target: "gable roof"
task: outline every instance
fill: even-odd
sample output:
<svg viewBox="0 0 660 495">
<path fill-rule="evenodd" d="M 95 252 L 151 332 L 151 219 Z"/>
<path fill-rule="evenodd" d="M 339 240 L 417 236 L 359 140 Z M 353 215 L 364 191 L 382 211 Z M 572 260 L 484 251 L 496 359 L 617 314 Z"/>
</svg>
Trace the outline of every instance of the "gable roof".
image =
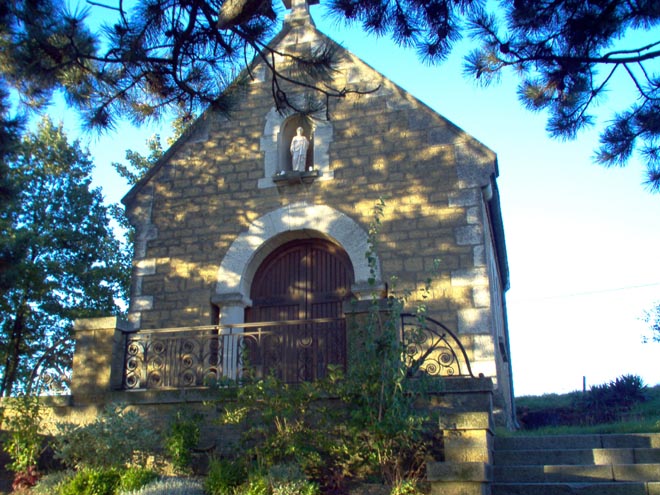
<svg viewBox="0 0 660 495">
<path fill-rule="evenodd" d="M 136 183 L 131 188 L 120 201 L 128 207 L 139 192 L 174 154 L 194 135 L 200 131 L 211 111 L 208 107 L 176 140 Z M 262 62 L 258 54 L 246 68 L 241 71 L 241 72 L 228 87 L 227 91 L 231 91 L 233 85 L 242 80 L 253 73 Z M 269 42 L 269 46 L 276 46 L 282 42 L 291 31 L 297 22 L 288 22 L 285 18 L 282 28 L 274 38 Z M 291 0 L 284 0 L 287 7 L 291 7 Z M 313 0 L 306 2 L 312 4 L 318 3 L 318 0 Z"/>
<path fill-rule="evenodd" d="M 290 35 L 297 36 L 301 30 L 309 30 L 305 33 L 314 37 L 321 43 L 327 43 L 337 50 L 339 56 L 347 57 L 353 65 L 361 65 L 379 76 L 384 84 L 411 99 L 427 112 L 440 119 L 450 127 L 455 133 L 468 139 L 473 147 L 492 156 L 491 161 L 492 172 L 496 177 L 499 175 L 495 153 L 461 128 L 438 113 L 423 102 L 412 95 L 345 48 L 317 29 L 308 11 L 308 4 L 316 4 L 319 0 L 312 0 L 304 2 L 302 8 L 299 0 L 292 0 L 299 5 L 285 17 L 281 30 L 270 42 L 268 46 L 274 48 L 286 42 Z M 212 110 L 206 109 L 184 132 L 130 190 L 126 194 L 121 200 L 124 205 L 129 206 L 140 191 L 173 155 L 195 134 L 202 132 Z M 252 76 L 264 62 L 258 54 L 230 85 L 227 91 L 231 91 L 238 82 Z M 482 187 L 486 187 L 490 181 L 484 176 L 480 182 Z M 290 8 L 292 1 L 287 0 L 284 4 Z M 296 44 L 298 40 L 294 40 L 292 44 Z"/>
</svg>

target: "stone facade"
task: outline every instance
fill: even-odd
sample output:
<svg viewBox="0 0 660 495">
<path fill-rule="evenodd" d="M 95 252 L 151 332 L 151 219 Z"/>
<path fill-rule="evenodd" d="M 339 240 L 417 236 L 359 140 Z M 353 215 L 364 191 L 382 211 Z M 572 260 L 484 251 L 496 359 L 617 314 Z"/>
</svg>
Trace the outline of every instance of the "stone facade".
<svg viewBox="0 0 660 495">
<path fill-rule="evenodd" d="M 258 59 L 250 69 L 250 79 L 234 110 L 226 116 L 209 110 L 203 114 L 123 200 L 130 220 L 137 229 L 128 331 L 243 322 L 245 308 L 250 306 L 250 283 L 261 261 L 276 248 L 291 240 L 319 237 L 340 245 L 350 257 L 355 275 L 353 294 L 358 298 L 370 297 L 372 276 L 381 290 L 395 278 L 398 290 L 411 290 L 410 307 L 416 304 L 439 259 L 439 269 L 425 303 L 430 314 L 458 334 L 469 355 L 474 372 L 494 381 L 495 408 L 506 423 L 512 419 L 512 394 L 504 300 L 508 275 L 495 177 L 498 173 L 496 154 L 336 44 L 340 64 L 330 87 L 366 90 L 363 94 L 347 92 L 344 98 L 329 99 L 320 113 L 306 123 L 311 139 L 311 171 L 304 180 L 277 180 L 279 171 L 286 168 L 284 151 L 292 124 L 303 118 L 291 111 L 278 112 L 274 104 L 270 74 Z M 281 53 L 303 53 L 330 40 L 315 29 L 302 1 L 293 10 L 272 45 Z M 373 274 L 365 258 L 374 205 L 383 197 L 385 202 L 377 246 L 377 265 Z M 296 101 L 319 97 L 301 87 L 289 86 L 286 94 Z M 287 61 L 279 56 L 276 63 L 285 70 Z"/>
</svg>

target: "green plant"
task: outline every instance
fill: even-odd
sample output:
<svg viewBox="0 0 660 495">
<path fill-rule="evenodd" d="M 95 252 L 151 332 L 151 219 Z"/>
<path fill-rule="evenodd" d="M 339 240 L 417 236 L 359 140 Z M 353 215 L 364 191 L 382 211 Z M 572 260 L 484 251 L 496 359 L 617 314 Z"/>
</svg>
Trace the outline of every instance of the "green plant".
<svg viewBox="0 0 660 495">
<path fill-rule="evenodd" d="M 117 495 L 206 495 L 201 482 L 198 480 L 182 478 L 169 478 L 167 479 L 158 480 L 148 484 L 137 490 L 131 491 L 120 491 Z"/>
<path fill-rule="evenodd" d="M 129 468 L 121 472 L 119 486 L 119 491 L 129 491 L 136 490 L 158 479 L 159 475 L 152 470 L 140 467 L 129 467 Z"/>
<path fill-rule="evenodd" d="M 273 376 L 269 376 L 262 380 L 246 381 L 238 388 L 235 402 L 226 407 L 223 419 L 225 423 L 245 424 L 242 441 L 246 458 L 254 458 L 260 468 L 266 469 L 275 464 L 298 460 L 306 451 L 304 435 L 313 435 L 313 429 L 309 420 L 310 403 L 319 397 L 318 384 L 303 383 L 298 386 L 292 386 L 282 382 Z"/>
<path fill-rule="evenodd" d="M 172 464 L 175 470 L 179 472 L 184 472 L 189 469 L 192 459 L 192 452 L 199 442 L 200 434 L 200 418 L 195 415 L 191 416 L 183 411 L 178 411 L 170 423 L 169 431 L 165 439 L 165 449 Z"/>
<path fill-rule="evenodd" d="M 622 414 L 628 411 L 636 404 L 646 401 L 646 388 L 640 376 L 630 375 L 623 375 L 608 383 L 593 386 L 577 403 L 577 407 L 581 409 L 588 424 L 593 424 L 616 421 L 620 418 Z"/>
<path fill-rule="evenodd" d="M 628 374 L 617 377 L 614 381 L 610 382 L 610 387 L 614 396 L 619 404 L 629 409 L 633 405 L 647 400 L 646 388 L 647 388 L 640 376 Z"/>
<path fill-rule="evenodd" d="M 623 375 L 610 382 L 593 386 L 586 392 L 573 392 L 565 394 L 547 394 L 539 396 L 525 396 L 516 398 L 518 419 L 526 432 L 550 434 L 595 433 L 656 432 L 660 427 L 656 424 L 660 411 L 660 387 L 646 387 L 640 377 L 633 375 Z"/>
<path fill-rule="evenodd" d="M 78 471 L 75 476 L 62 485 L 59 491 L 58 495 L 114 495 L 119 485 L 121 477 L 119 469 L 113 468 L 97 468 L 85 468 Z"/>
<path fill-rule="evenodd" d="M 235 488 L 243 482 L 247 476 L 247 471 L 244 464 L 239 460 L 217 459 L 212 459 L 210 463 L 208 472 L 204 484 L 205 489 L 209 495 L 232 495 Z"/>
<path fill-rule="evenodd" d="M 72 470 L 66 470 L 62 471 L 57 471 L 44 475 L 31 490 L 31 495 L 50 495 L 59 494 L 62 488 L 69 480 L 75 476 L 75 472 Z"/>
<path fill-rule="evenodd" d="M 104 409 L 90 424 L 80 425 L 72 423 L 61 423 L 57 425 L 58 432 L 54 446 L 55 456 L 70 467 L 124 467 L 132 464 L 144 466 L 146 462 L 148 455 L 157 449 L 159 441 L 158 435 L 148 422 L 136 412 L 120 405 L 111 405 Z"/>
<path fill-rule="evenodd" d="M 412 480 L 403 480 L 396 483 L 395 484 L 390 492 L 390 495 L 424 495 L 424 492 L 420 490 L 416 481 Z"/>
<path fill-rule="evenodd" d="M 225 405 L 224 422 L 243 425 L 242 454 L 246 460 L 255 460 L 258 470 L 269 472 L 271 489 L 285 491 L 297 490 L 313 492 L 317 489 L 308 479 L 318 482 L 325 491 L 343 491 L 351 478 L 374 479 L 390 482 L 406 478 L 415 478 L 421 474 L 434 422 L 415 405 L 428 389 L 429 382 L 408 371 L 399 335 L 398 324 L 405 297 L 390 297 L 384 300 L 375 286 L 377 273 L 376 240 L 385 203 L 379 200 L 374 209 L 374 219 L 369 230 L 369 248 L 366 255 L 370 269 L 370 282 L 373 287 L 370 304 L 364 317 L 355 321 L 351 333 L 355 341 L 348 357 L 348 372 L 330 366 L 327 377 L 312 383 L 285 384 L 272 375 L 258 380 L 244 379 L 241 387 L 234 387 L 235 401 Z M 298 467 L 305 476 L 273 481 L 271 469 L 282 465 Z M 422 319 L 425 308 L 419 307 L 418 313 Z"/>
<path fill-rule="evenodd" d="M 342 387 L 342 399 L 350 410 L 348 425 L 350 438 L 359 439 L 353 447 L 361 452 L 361 457 L 378 472 L 381 478 L 390 483 L 406 478 L 419 477 L 424 465 L 424 459 L 432 429 L 428 428 L 432 422 L 424 410 L 416 407 L 416 403 L 429 389 L 431 382 L 423 377 L 417 379 L 408 367 L 399 333 L 399 319 L 408 294 L 396 295 L 396 280 L 392 280 L 388 299 L 384 303 L 377 290 L 373 287 L 371 302 L 366 319 L 356 323 L 360 328 L 352 328 L 352 334 L 361 336 L 359 345 L 353 347 L 353 356 L 349 356 L 350 365 Z M 367 258 L 371 274 L 370 283 L 375 284 L 376 262 L 375 255 L 378 235 L 385 204 L 381 199 L 374 208 L 374 218 L 369 229 L 369 248 Z M 422 293 L 422 301 L 415 312 L 423 319 L 426 309 L 424 302 L 430 291 L 431 279 L 429 278 Z"/>
<path fill-rule="evenodd" d="M 40 434 L 41 428 L 41 411 L 39 397 L 25 395 L 5 400 L 7 405 L 4 411 L 4 426 L 7 432 L 2 445 L 12 461 L 7 467 L 15 473 L 14 489 L 33 487 L 39 479 L 39 474 L 37 470 L 37 462 L 42 449 L 43 438 Z"/>
<path fill-rule="evenodd" d="M 282 481 L 272 484 L 272 495 L 318 495 L 320 492 L 317 484 L 306 480 L 295 480 L 291 481 Z"/>
<path fill-rule="evenodd" d="M 271 495 L 271 488 L 267 476 L 257 473 L 253 473 L 246 482 L 236 488 L 234 492 L 235 495 Z"/>
<path fill-rule="evenodd" d="M 285 465 L 276 465 L 271 467 L 268 473 L 268 477 L 272 492 L 272 495 L 319 495 L 319 488 L 317 484 L 307 480 L 299 466 L 291 464 Z"/>
</svg>

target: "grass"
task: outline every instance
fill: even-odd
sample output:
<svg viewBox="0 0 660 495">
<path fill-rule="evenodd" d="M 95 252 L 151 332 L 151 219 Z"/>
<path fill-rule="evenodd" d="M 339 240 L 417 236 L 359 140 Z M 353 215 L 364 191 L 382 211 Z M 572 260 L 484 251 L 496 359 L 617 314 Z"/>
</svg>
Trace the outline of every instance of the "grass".
<svg viewBox="0 0 660 495">
<path fill-rule="evenodd" d="M 526 429 L 520 429 L 514 432 L 498 430 L 498 434 L 507 435 L 551 435 L 574 434 L 641 433 L 649 433 L 660 432 L 660 386 L 645 388 L 645 400 L 634 404 L 631 409 L 621 414 L 618 420 L 614 422 L 587 425 L 583 424 L 564 424 Z M 539 396 L 524 396 L 516 399 L 516 404 L 519 417 L 531 414 L 551 416 L 556 415 L 563 415 L 565 420 L 570 423 L 571 418 L 582 419 L 578 411 L 578 405 L 584 397 L 584 392 L 572 392 L 567 394 L 546 394 Z"/>
</svg>

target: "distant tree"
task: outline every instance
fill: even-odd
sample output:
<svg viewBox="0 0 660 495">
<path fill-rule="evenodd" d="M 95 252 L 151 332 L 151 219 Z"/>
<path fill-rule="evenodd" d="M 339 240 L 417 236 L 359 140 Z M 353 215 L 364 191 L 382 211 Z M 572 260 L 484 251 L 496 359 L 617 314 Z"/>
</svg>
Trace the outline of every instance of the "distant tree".
<svg viewBox="0 0 660 495">
<path fill-rule="evenodd" d="M 644 312 L 642 319 L 648 326 L 648 327 L 651 332 L 651 337 L 652 341 L 656 342 L 660 342 L 660 301 L 654 307 Z M 649 339 L 645 337 L 645 341 Z"/>
<path fill-rule="evenodd" d="M 2 273 L 4 291 L 0 295 L 0 395 L 6 396 L 29 389 L 35 379 L 34 368 L 63 370 L 69 367 L 73 349 L 70 345 L 55 352 L 47 353 L 71 335 L 73 319 L 118 313 L 117 301 L 123 298 L 128 280 L 128 261 L 121 251 L 109 225 L 109 218 L 100 190 L 91 188 L 92 162 L 87 151 L 82 150 L 78 142 L 69 143 L 61 127 L 43 119 L 35 132 L 26 135 L 17 150 L 8 157 L 8 182 L 19 194 L 3 213 L 3 248 L 11 257 L 11 263 Z"/>
<path fill-rule="evenodd" d="M 126 163 L 117 162 L 113 162 L 112 165 L 121 177 L 130 185 L 135 185 L 157 161 L 164 153 L 160 135 L 156 134 L 146 140 L 148 155 L 143 155 L 139 152 L 130 149 L 126 150 L 125 155 Z"/>
<path fill-rule="evenodd" d="M 272 94 L 278 107 L 290 107 L 307 113 L 320 110 L 328 99 L 374 88 L 331 88 L 322 82 L 334 69 L 336 55 L 329 45 L 302 57 L 274 51 L 268 44 L 279 23 L 278 0 L 136 0 L 129 11 L 122 0 L 87 3 L 97 9 L 105 9 L 108 20 L 103 30 L 91 31 L 86 10 L 68 11 L 56 0 L 9 1 L 0 12 L 0 70 L 27 102 L 38 107 L 48 100 L 54 90 L 63 89 L 70 104 L 82 111 L 91 127 L 110 128 L 118 117 L 128 117 L 137 122 L 157 117 L 172 106 L 193 112 L 209 105 L 222 111 L 230 105 L 242 79 L 236 77 L 255 55 L 261 57 L 273 74 Z M 327 0 L 326 7 L 340 21 L 361 23 L 366 32 L 390 37 L 398 44 L 416 49 L 423 62 L 440 63 L 467 32 L 479 47 L 468 54 L 464 71 L 486 85 L 496 79 L 503 70 L 511 67 L 520 78 L 519 97 L 526 108 L 548 112 L 547 133 L 557 138 L 574 138 L 580 129 L 593 124 L 592 108 L 604 95 L 614 74 L 620 71 L 629 78 L 636 94 L 603 130 L 595 159 L 606 166 L 624 165 L 636 149 L 647 164 L 646 184 L 654 191 L 660 191 L 660 74 L 660 36 L 653 29 L 660 21 L 660 3 L 656 0 L 506 0 L 496 3 L 479 0 Z M 292 83 L 304 86 L 322 98 L 301 104 L 287 96 Z M 621 47 L 615 43 L 626 36 L 633 39 L 633 46 Z M 649 34 L 651 40 L 635 43 L 635 33 Z M 294 67 L 285 69 L 279 59 Z"/>
<path fill-rule="evenodd" d="M 135 185 L 162 156 L 164 154 L 164 150 L 160 134 L 155 134 L 146 140 L 148 155 L 143 155 L 139 152 L 130 149 L 126 150 L 125 157 L 126 163 L 113 162 L 112 165 L 121 177 L 130 185 Z M 194 119 L 194 114 L 180 113 L 172 122 L 172 136 L 166 139 L 167 146 L 172 146 L 186 131 Z"/>
</svg>

